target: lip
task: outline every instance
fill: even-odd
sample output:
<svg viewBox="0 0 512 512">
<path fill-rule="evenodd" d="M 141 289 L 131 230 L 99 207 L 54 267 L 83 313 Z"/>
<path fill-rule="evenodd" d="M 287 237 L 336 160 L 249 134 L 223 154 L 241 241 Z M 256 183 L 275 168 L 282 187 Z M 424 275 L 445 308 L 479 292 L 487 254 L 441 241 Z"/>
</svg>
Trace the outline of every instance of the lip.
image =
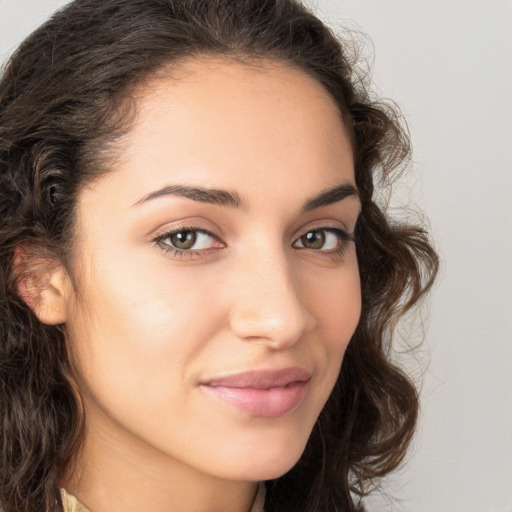
<svg viewBox="0 0 512 512">
<path fill-rule="evenodd" d="M 250 415 L 260 417 L 279 417 L 297 408 L 303 400 L 306 394 L 311 376 L 310 372 L 302 368 L 294 367 L 275 370 L 255 370 L 217 378 L 212 379 L 199 385 L 202 390 L 220 400 L 225 402 Z"/>
</svg>

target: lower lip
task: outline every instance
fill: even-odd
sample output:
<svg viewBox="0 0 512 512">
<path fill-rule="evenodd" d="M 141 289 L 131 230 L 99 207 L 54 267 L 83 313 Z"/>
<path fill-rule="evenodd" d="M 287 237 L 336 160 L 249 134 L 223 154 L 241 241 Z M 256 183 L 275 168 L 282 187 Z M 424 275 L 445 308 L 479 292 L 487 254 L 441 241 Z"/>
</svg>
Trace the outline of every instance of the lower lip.
<svg viewBox="0 0 512 512">
<path fill-rule="evenodd" d="M 202 389 L 220 399 L 251 415 L 261 417 L 279 417 L 297 408 L 303 400 L 306 394 L 308 382 L 296 382 L 284 387 L 266 389 L 246 388 L 238 388 L 230 387 L 201 385 Z"/>
</svg>

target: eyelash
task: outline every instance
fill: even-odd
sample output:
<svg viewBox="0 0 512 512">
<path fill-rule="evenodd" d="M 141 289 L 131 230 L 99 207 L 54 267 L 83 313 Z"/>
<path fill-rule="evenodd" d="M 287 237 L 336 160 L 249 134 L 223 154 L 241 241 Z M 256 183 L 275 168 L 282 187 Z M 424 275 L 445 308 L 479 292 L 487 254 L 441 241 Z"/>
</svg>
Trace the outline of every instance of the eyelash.
<svg viewBox="0 0 512 512">
<path fill-rule="evenodd" d="M 179 226 L 171 230 L 156 236 L 152 241 L 163 251 L 167 254 L 171 254 L 175 258 L 179 259 L 188 258 L 195 258 L 205 256 L 205 254 L 209 249 L 198 250 L 196 249 L 192 250 L 180 249 L 169 244 L 165 241 L 174 235 L 182 233 L 191 233 L 207 235 L 213 239 L 219 241 L 219 239 L 212 233 L 206 230 L 190 226 Z"/>
<path fill-rule="evenodd" d="M 314 233 L 325 233 L 334 234 L 337 238 L 337 246 L 334 250 L 311 249 L 304 247 L 294 247 L 300 250 L 311 250 L 315 252 L 322 253 L 339 257 L 343 255 L 349 243 L 355 243 L 356 241 L 355 235 L 341 228 L 332 226 L 333 227 L 321 227 L 309 230 L 299 237 L 294 243 L 294 245 L 308 235 Z"/>
<path fill-rule="evenodd" d="M 186 258 L 194 258 L 206 256 L 206 253 L 212 248 L 204 249 L 195 249 L 191 250 L 185 249 L 180 249 L 171 245 L 166 240 L 175 235 L 182 233 L 192 233 L 206 235 L 222 244 L 222 242 L 212 233 L 206 230 L 190 226 L 179 226 L 171 230 L 156 236 L 152 241 L 156 245 L 167 254 L 171 254 L 172 257 L 181 259 Z M 345 251 L 348 243 L 356 243 L 356 238 L 354 234 L 338 227 L 331 226 L 329 227 L 320 227 L 306 231 L 293 242 L 293 246 L 300 241 L 304 237 L 312 233 L 330 233 L 335 235 L 338 239 L 338 246 L 335 250 L 309 249 L 315 252 L 337 257 L 341 257 Z M 299 250 L 308 250 L 308 247 L 294 247 Z"/>
</svg>

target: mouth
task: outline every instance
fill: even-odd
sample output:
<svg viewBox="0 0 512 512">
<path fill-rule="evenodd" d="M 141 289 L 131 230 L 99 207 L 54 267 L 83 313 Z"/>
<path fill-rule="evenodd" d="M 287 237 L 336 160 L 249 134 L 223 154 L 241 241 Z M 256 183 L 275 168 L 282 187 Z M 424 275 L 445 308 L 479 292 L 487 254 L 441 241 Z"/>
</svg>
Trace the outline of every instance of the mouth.
<svg viewBox="0 0 512 512">
<path fill-rule="evenodd" d="M 311 373 L 304 369 L 295 367 L 278 370 L 258 370 L 246 372 L 210 380 L 200 385 L 201 389 L 210 395 L 250 415 L 260 417 L 278 417 L 294 410 L 301 404 L 305 397 L 311 377 Z"/>
</svg>

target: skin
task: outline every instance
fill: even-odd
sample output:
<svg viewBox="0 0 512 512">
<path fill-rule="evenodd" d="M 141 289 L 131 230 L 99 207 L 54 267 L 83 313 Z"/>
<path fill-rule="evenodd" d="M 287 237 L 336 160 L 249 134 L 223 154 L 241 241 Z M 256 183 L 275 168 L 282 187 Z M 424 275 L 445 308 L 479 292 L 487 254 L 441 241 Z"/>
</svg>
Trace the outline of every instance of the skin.
<svg viewBox="0 0 512 512">
<path fill-rule="evenodd" d="M 346 348 L 359 320 L 361 303 L 359 275 L 354 244 L 323 228 L 354 231 L 360 207 L 357 195 L 307 211 L 302 210 L 305 202 L 338 184 L 355 184 L 350 142 L 335 103 L 319 83 L 301 71 L 281 64 L 265 63 L 254 67 L 224 60 L 195 59 L 173 67 L 173 78 L 160 74 L 139 91 L 137 122 L 121 142 L 120 158 L 112 164 L 112 171 L 83 190 L 79 196 L 76 251 L 73 262 L 75 289 L 62 270 L 53 272 L 52 284 L 39 310 L 53 312 L 48 321 L 65 321 L 70 353 L 86 413 L 86 440 L 80 455 L 59 482 L 94 512 L 116 509 L 125 511 L 249 511 L 259 481 L 275 478 L 289 470 L 301 455 L 316 420 L 335 383 Z M 205 392 L 200 384 L 210 379 L 247 371 L 299 367 L 311 373 L 303 401 L 290 411 L 276 417 L 254 416 Z M 211 204 L 170 194 L 147 199 L 156 190 L 175 184 L 227 190 L 240 196 L 241 206 Z M 176 252 L 166 232 L 183 228 L 204 230 L 191 253 Z M 320 246 L 303 246 L 305 233 L 326 236 Z"/>
</svg>

